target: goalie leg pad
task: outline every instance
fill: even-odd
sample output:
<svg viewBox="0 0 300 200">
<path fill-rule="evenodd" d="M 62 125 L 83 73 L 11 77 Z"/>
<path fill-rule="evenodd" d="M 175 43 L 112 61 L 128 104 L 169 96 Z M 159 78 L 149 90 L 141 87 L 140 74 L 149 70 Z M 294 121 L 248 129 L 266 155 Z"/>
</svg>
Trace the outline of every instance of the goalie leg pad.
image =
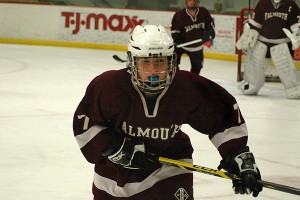
<svg viewBox="0 0 300 200">
<path fill-rule="evenodd" d="M 267 46 L 264 44 L 258 41 L 252 50 L 247 53 L 247 55 L 244 67 L 244 80 L 238 84 L 238 88 L 243 94 L 250 95 L 256 95 L 264 84 L 265 80 L 265 73 L 267 66 L 267 59 L 265 58 L 267 50 Z"/>
<path fill-rule="evenodd" d="M 271 47 L 270 51 L 271 53 L 271 57 L 275 65 L 275 67 L 278 72 L 281 82 L 282 82 L 286 92 L 287 98 L 294 99 L 300 99 L 300 78 L 298 74 L 292 57 L 288 48 L 288 47 L 287 43 L 284 43 Z"/>
</svg>

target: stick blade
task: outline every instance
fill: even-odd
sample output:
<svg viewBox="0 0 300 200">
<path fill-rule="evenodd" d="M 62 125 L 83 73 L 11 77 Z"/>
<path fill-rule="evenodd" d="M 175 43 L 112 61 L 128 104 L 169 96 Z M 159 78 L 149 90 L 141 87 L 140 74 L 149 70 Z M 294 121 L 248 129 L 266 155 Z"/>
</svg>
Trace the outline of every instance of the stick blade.
<svg viewBox="0 0 300 200">
<path fill-rule="evenodd" d="M 121 59 L 118 55 L 113 55 L 113 57 L 112 55 L 113 59 L 117 61 L 123 63 L 128 61 L 126 60 Z"/>
</svg>

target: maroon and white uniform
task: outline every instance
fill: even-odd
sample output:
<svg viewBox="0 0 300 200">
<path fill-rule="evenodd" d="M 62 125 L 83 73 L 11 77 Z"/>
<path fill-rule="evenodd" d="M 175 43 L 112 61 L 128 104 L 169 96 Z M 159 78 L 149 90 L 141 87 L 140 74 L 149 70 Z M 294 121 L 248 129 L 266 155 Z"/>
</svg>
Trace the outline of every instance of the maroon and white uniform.
<svg viewBox="0 0 300 200">
<path fill-rule="evenodd" d="M 290 39 L 286 35 L 282 29 L 285 28 L 291 30 L 291 27 L 300 27 L 299 19 L 300 20 L 299 12 L 299 8 L 296 3 L 292 0 L 282 0 L 279 7 L 275 7 L 271 0 L 260 0 L 256 6 L 254 14 L 254 18 L 249 20 L 250 27 L 257 29 L 259 33 L 258 40 L 264 43 L 269 47 L 273 46 L 277 44 L 286 43 L 288 42 L 291 48 Z"/>
<path fill-rule="evenodd" d="M 131 81 L 131 76 L 125 68 L 120 70 L 109 71 L 97 76 L 89 85 L 83 98 L 75 112 L 73 124 L 74 134 L 81 150 L 86 159 L 91 163 L 95 164 L 95 172 L 93 188 L 94 199 L 101 200 L 122 199 L 126 196 L 128 200 L 177 199 L 174 195 L 180 188 L 184 189 L 189 196 L 188 200 L 193 198 L 192 186 L 193 182 L 192 172 L 178 168 L 164 165 L 160 168 L 153 171 L 148 171 L 123 168 L 112 163 L 100 154 L 111 141 L 114 131 L 122 129 L 125 133 L 142 141 L 149 147 L 155 150 L 159 156 L 175 159 L 179 159 L 192 162 L 193 149 L 188 134 L 181 131 L 182 124 L 188 124 L 201 134 L 206 134 L 217 149 L 223 158 L 231 152 L 235 152 L 246 147 L 248 137 L 246 125 L 237 105 L 235 98 L 224 89 L 215 83 L 201 76 L 185 71 L 178 71 L 171 85 L 161 93 L 151 107 L 146 106 L 151 104 Z"/>
<path fill-rule="evenodd" d="M 195 18 L 189 13 L 187 8 L 182 9 L 177 11 L 174 15 L 172 21 L 171 31 L 175 44 L 179 44 L 188 42 L 202 38 L 203 35 L 207 30 L 214 29 L 214 23 L 212 18 L 210 14 L 207 9 L 203 7 L 197 8 Z M 197 43 L 184 47 L 176 49 L 176 52 L 178 56 L 178 60 L 177 62 L 179 65 L 181 56 L 184 53 L 188 54 L 190 58 L 192 67 L 191 71 L 198 74 L 203 66 L 202 67 L 203 57 L 203 50 L 204 46 L 203 43 Z"/>
</svg>

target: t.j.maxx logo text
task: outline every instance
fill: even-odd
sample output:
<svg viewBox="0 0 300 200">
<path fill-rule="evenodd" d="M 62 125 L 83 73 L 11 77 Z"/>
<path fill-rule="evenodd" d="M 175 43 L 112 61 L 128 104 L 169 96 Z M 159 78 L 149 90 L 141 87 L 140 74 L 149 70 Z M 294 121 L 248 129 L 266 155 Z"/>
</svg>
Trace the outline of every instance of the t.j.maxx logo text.
<svg viewBox="0 0 300 200">
<path fill-rule="evenodd" d="M 131 17 L 123 15 L 115 15 L 107 16 L 104 14 L 98 14 L 92 13 L 83 15 L 87 17 L 82 17 L 82 13 L 66 12 L 62 12 L 61 15 L 66 18 L 65 19 L 65 28 L 70 28 L 70 25 L 74 25 L 74 29 L 72 30 L 72 34 L 76 34 L 80 31 L 81 27 L 83 27 L 88 30 L 92 28 L 93 26 L 94 30 L 99 30 L 100 23 L 101 21 L 102 26 L 102 30 L 106 30 L 109 29 L 113 31 L 118 31 L 125 32 L 133 28 L 138 25 L 143 25 L 141 24 L 145 21 L 143 19 L 139 20 L 138 21 L 137 16 L 135 16 Z"/>
</svg>

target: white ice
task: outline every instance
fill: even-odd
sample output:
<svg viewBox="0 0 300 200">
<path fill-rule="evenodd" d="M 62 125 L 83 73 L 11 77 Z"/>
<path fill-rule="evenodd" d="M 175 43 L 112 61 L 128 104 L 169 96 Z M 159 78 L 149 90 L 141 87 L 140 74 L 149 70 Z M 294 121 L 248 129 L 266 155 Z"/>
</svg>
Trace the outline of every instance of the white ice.
<svg viewBox="0 0 300 200">
<path fill-rule="evenodd" d="M 125 52 L 70 48 L 20 45 L 0 44 L 0 200 L 92 200 L 91 188 L 93 176 L 93 165 L 88 163 L 81 154 L 72 132 L 72 121 L 73 113 L 84 94 L 87 84 L 97 75 L 107 70 L 124 68 L 125 64 L 119 63 L 112 59 L 112 55 L 116 54 L 125 59 Z M 215 81 L 224 87 L 236 97 L 245 119 L 248 124 L 250 149 L 254 154 L 263 179 L 264 180 L 294 187 L 300 188 L 300 151 L 299 147 L 300 137 L 300 101 L 286 99 L 281 83 L 267 83 L 257 96 L 243 96 L 236 88 L 236 63 L 226 61 L 205 59 L 202 75 Z M 195 173 L 195 199 L 210 200 L 221 200 L 254 199 L 250 196 L 234 195 L 229 180 L 203 174 Z M 212 168 L 217 168 L 220 160 L 219 154 L 206 136 L 197 133 L 187 125 L 182 128 L 190 135 L 195 149 L 194 158 L 195 164 Z M 299 196 L 264 188 L 258 199 L 263 200 L 300 200 Z M 185 56 L 180 67 L 184 70 L 189 70 L 189 59 Z"/>
</svg>

